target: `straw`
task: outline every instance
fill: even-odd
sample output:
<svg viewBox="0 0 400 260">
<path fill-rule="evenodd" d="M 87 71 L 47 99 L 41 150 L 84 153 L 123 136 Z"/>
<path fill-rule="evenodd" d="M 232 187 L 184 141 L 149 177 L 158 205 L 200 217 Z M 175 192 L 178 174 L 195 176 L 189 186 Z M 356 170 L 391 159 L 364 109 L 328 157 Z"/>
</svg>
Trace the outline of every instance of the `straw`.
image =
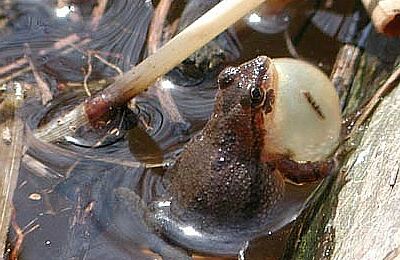
<svg viewBox="0 0 400 260">
<path fill-rule="evenodd" d="M 223 0 L 213 8 L 206 13 L 177 35 L 155 53 L 144 60 L 139 64 L 123 75 L 117 78 L 115 82 L 103 91 L 86 102 L 79 105 L 63 116 L 56 118 L 35 132 L 36 137 L 48 142 L 56 140 L 66 135 L 73 134 L 73 130 L 78 128 L 84 124 L 93 122 L 114 107 L 125 103 L 146 89 L 160 77 L 180 63 L 194 52 L 199 49 L 242 17 L 262 3 L 265 0 Z"/>
</svg>

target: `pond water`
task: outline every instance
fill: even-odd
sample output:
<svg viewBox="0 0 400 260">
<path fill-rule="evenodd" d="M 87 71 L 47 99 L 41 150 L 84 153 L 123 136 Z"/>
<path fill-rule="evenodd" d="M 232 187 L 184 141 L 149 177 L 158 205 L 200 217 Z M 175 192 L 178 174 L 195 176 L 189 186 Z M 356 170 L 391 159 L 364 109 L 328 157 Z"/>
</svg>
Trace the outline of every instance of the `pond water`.
<svg viewBox="0 0 400 260">
<path fill-rule="evenodd" d="M 25 103 L 21 109 L 21 115 L 26 123 L 26 153 L 22 160 L 19 178 L 13 201 L 16 211 L 16 222 L 27 230 L 36 226 L 32 232 L 26 234 L 20 252 L 20 259 L 153 259 L 158 256 L 146 247 L 146 232 L 130 215 L 129 210 L 115 200 L 115 189 L 125 186 L 135 191 L 148 203 L 153 200 L 164 169 L 155 165 L 174 161 L 185 143 L 204 126 L 213 110 L 216 85 L 214 76 L 180 86 L 169 81 L 170 92 L 180 114 L 180 122 L 166 112 L 155 91 L 151 89 L 135 99 L 132 110 L 121 109 L 117 111 L 109 125 L 118 130 L 120 134 L 105 140 L 99 146 L 93 147 L 93 140 L 106 134 L 106 130 L 83 129 L 77 138 L 52 144 L 42 142 L 33 136 L 34 129 L 77 104 L 86 97 L 83 84 L 87 77 L 90 82 L 97 82 L 118 75 L 119 71 L 127 71 L 146 56 L 147 27 L 153 14 L 153 3 L 149 1 L 130 0 L 108 1 L 22 1 L 2 1 L 0 8 L 0 83 L 4 83 L 9 76 L 36 92 Z M 289 28 L 284 32 L 265 34 L 249 28 L 244 21 L 240 21 L 235 27 L 241 48 L 241 56 L 230 63 L 239 64 L 258 55 L 267 55 L 271 57 L 292 56 L 294 48 L 300 57 L 318 66 L 327 73 L 331 71 L 337 51 L 346 40 L 342 31 L 349 30 L 347 25 L 354 17 L 355 4 L 349 1 L 300 1 L 291 5 L 287 11 L 290 16 Z M 287 196 L 272 230 L 277 230 L 277 239 L 272 239 L 269 256 L 276 259 L 280 254 L 285 241 L 281 237 L 286 227 L 298 213 L 303 203 L 316 184 L 299 186 L 287 184 Z M 38 83 L 39 78 L 50 89 L 53 99 L 48 105 L 42 105 Z M 8 238 L 7 253 L 13 248 L 16 238 L 15 232 L 12 227 Z M 171 12 L 178 16 L 184 5 L 184 1 L 172 5 Z"/>
</svg>

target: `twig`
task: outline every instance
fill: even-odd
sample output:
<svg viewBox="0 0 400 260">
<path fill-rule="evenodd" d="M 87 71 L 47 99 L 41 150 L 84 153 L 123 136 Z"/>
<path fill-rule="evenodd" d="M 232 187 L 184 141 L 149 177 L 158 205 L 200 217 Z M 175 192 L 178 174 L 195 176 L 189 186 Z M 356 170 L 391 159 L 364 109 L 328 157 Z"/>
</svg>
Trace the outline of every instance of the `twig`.
<svg viewBox="0 0 400 260">
<path fill-rule="evenodd" d="M 158 49 L 160 47 L 163 36 L 163 30 L 165 23 L 171 4 L 173 0 L 161 0 L 157 6 L 154 13 L 153 18 L 150 24 L 148 42 L 148 50 L 150 55 L 154 54 Z"/>
<path fill-rule="evenodd" d="M 361 52 L 359 48 L 355 46 L 350 44 L 346 44 L 340 49 L 338 54 L 330 76 L 331 80 L 335 87 L 339 97 L 341 108 L 344 109 L 349 90 L 353 81 L 355 74 L 356 69 L 360 60 Z"/>
<path fill-rule="evenodd" d="M 2 67 L 0 67 L 0 74 L 3 74 L 27 64 L 28 62 L 26 58 L 21 58 L 17 60 L 10 64 L 6 65 Z"/>
<path fill-rule="evenodd" d="M 39 218 L 35 218 L 29 222 L 23 229 L 23 232 L 25 236 L 40 227 L 40 225 L 39 224 L 35 224 L 34 226 L 34 224 L 38 219 Z"/>
<path fill-rule="evenodd" d="M 31 51 L 29 44 L 26 44 L 26 58 L 29 62 L 30 68 L 31 69 L 35 79 L 38 87 L 41 93 L 42 103 L 44 105 L 45 105 L 54 98 L 47 83 L 43 80 L 38 71 L 31 57 L 32 54 Z"/>
<path fill-rule="evenodd" d="M 108 66 L 115 70 L 120 76 L 123 75 L 123 71 L 117 66 L 109 62 L 104 58 L 96 51 L 94 50 L 90 50 L 86 51 L 79 47 L 79 46 L 72 44 L 70 44 L 70 46 L 79 52 L 88 56 L 90 55 L 95 57 Z M 108 53 L 108 55 L 112 55 L 110 54 Z"/>
<path fill-rule="evenodd" d="M 107 4 L 108 0 L 98 0 L 98 5 L 93 8 L 91 24 L 92 28 L 92 30 L 96 30 L 105 11 Z"/>
<path fill-rule="evenodd" d="M 28 234 L 39 228 L 39 224 L 33 225 L 37 220 L 37 218 L 36 218 L 31 221 L 22 229 L 20 227 L 17 223 L 16 218 L 16 211 L 13 205 L 11 205 L 12 208 L 11 225 L 14 230 L 16 234 L 16 240 L 13 249 L 11 250 L 10 257 L 11 260 L 17 260 L 20 253 L 20 250 L 25 237 Z M 28 229 L 29 226 L 33 226 L 32 227 Z"/>
<path fill-rule="evenodd" d="M 171 121 L 175 123 L 184 123 L 186 122 L 179 110 L 172 96 L 171 89 L 169 88 L 164 87 L 165 85 L 169 86 L 167 85 L 173 84 L 167 80 L 161 79 L 155 83 L 157 87 L 155 91 L 161 106 L 168 115 Z"/>
<path fill-rule="evenodd" d="M 357 112 L 352 120 L 352 124 L 350 130 L 345 134 L 345 138 L 341 141 L 345 142 L 349 140 L 353 140 L 356 135 L 359 131 L 360 128 L 371 115 L 384 96 L 390 93 L 397 85 L 400 81 L 400 66 L 397 67 L 382 86 L 378 89 L 370 100 L 362 107 L 360 111 Z M 335 152 L 335 157 L 338 158 L 347 153 L 349 148 L 345 145 L 341 145 Z M 353 166 L 352 164 L 348 170 L 349 172 Z M 392 183 L 392 179 L 388 182 Z M 346 131 L 348 130 L 344 129 Z"/>
<path fill-rule="evenodd" d="M 24 237 L 22 229 L 19 226 L 16 221 L 16 212 L 14 207 L 12 205 L 12 213 L 11 224 L 16 234 L 16 239 L 14 247 L 11 252 L 10 257 L 11 260 L 17 260 Z"/>
<path fill-rule="evenodd" d="M 95 121 L 109 111 L 110 107 L 122 105 L 146 89 L 160 77 L 166 73 L 216 36 L 257 6 L 263 2 L 263 0 L 223 0 L 213 8 L 194 22 L 165 45 L 159 49 L 156 53 L 150 56 L 122 76 L 117 78 L 116 81 L 103 91 L 87 101 L 79 105 L 62 117 L 56 118 L 40 129 L 37 129 L 36 136 L 47 141 L 53 141 L 63 136 L 67 133 L 71 133 L 71 128 L 76 129 L 85 124 Z"/>
<path fill-rule="evenodd" d="M 86 93 L 90 98 L 91 94 L 91 93 L 88 87 L 88 85 L 87 83 L 90 76 L 91 76 L 92 70 L 91 58 L 92 56 L 91 52 L 88 52 L 88 56 L 87 60 L 88 68 L 86 74 L 85 72 L 84 81 L 84 88 L 86 92 Z"/>
<path fill-rule="evenodd" d="M 72 34 L 68 36 L 59 40 L 55 43 L 54 43 L 52 48 L 45 49 L 38 52 L 38 56 L 43 56 L 53 51 L 62 49 L 63 48 L 71 44 L 71 43 L 80 42 L 83 40 L 76 34 Z M 28 64 L 28 60 L 24 57 L 19 59 L 8 65 L 1 67 L 0 68 L 0 74 L 4 74 L 12 70 L 16 69 L 20 67 Z M 81 45 L 80 43 L 78 44 Z"/>
<path fill-rule="evenodd" d="M 165 29 L 164 34 L 164 39 L 162 39 L 163 43 L 165 43 L 167 42 L 166 39 L 170 40 L 174 35 L 177 31 L 179 26 L 180 18 L 176 18 L 172 23 L 167 26 L 169 27 Z"/>
<path fill-rule="evenodd" d="M 56 211 L 53 206 L 50 200 L 49 195 L 49 194 L 54 191 L 51 189 L 45 189 L 47 190 L 43 190 L 42 193 L 43 203 L 45 207 L 45 214 L 52 215 L 56 215 Z"/>
<path fill-rule="evenodd" d="M 77 197 L 77 198 L 74 204 L 74 215 L 70 217 L 70 227 L 67 240 L 64 246 L 63 252 L 62 259 L 70 259 L 75 257 L 73 256 L 79 255 L 80 259 L 86 259 L 86 256 L 90 247 L 89 246 L 92 239 L 91 235 L 93 231 L 92 219 L 93 209 L 95 206 L 95 202 L 92 198 L 91 190 L 88 186 L 84 186 L 81 188 L 76 188 L 75 192 Z"/>
<path fill-rule="evenodd" d="M 152 20 L 150 25 L 148 41 L 148 49 L 149 55 L 154 54 L 162 44 L 163 41 L 170 40 L 165 38 L 163 34 L 163 30 L 172 1 L 173 0 L 161 0 L 158 5 L 156 9 Z M 163 79 L 159 79 L 156 83 L 155 93 L 163 109 L 173 122 L 184 122 L 184 119 L 179 111 L 177 106 L 174 101 L 170 89 L 163 87 L 164 83 Z"/>
<path fill-rule="evenodd" d="M 26 73 L 30 71 L 31 69 L 31 67 L 25 67 L 5 77 L 0 79 L 0 86 Z"/>
<path fill-rule="evenodd" d="M 296 48 L 293 43 L 290 36 L 289 31 L 287 28 L 284 32 L 284 35 L 287 48 L 289 52 L 293 58 L 299 59 L 301 58 L 296 49 Z"/>
<path fill-rule="evenodd" d="M 67 180 L 73 171 L 81 161 L 82 160 L 78 158 L 67 170 L 65 174 L 65 177 Z"/>
<path fill-rule="evenodd" d="M 396 87 L 400 80 L 400 65 L 390 76 L 386 81 L 378 90 L 365 106 L 362 110 L 362 112 L 358 118 L 357 118 L 355 123 L 349 136 L 352 136 L 356 131 L 366 120 L 371 114 L 383 97 L 389 93 L 392 89 Z"/>
<path fill-rule="evenodd" d="M 82 46 L 90 42 L 92 39 L 84 39 L 82 40 L 74 34 L 60 40 L 52 46 L 54 48 L 39 51 L 38 56 L 43 56 L 54 51 L 60 50 L 74 42 L 80 39 L 80 42 L 75 46 Z M 22 58 L 13 63 L 0 68 L 0 74 L 4 74 L 20 67 L 28 64 L 30 62 L 26 58 Z M 0 78 L 0 85 L 2 85 L 31 70 L 31 67 L 28 66 L 20 69 L 17 71 L 3 78 Z M 72 48 L 68 48 L 59 54 L 64 55 L 69 53 L 75 49 Z"/>
<path fill-rule="evenodd" d="M 109 62 L 97 53 L 96 52 L 92 52 L 93 56 L 100 60 L 102 62 L 106 65 L 110 67 L 116 71 L 120 76 L 123 75 L 123 71 L 117 66 Z"/>
</svg>

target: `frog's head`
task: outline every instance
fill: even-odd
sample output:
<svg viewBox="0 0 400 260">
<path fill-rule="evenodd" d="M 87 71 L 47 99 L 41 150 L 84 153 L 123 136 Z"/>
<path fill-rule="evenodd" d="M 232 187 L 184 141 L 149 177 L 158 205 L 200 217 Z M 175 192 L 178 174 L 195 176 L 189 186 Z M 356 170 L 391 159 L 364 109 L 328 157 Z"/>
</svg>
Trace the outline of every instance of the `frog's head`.
<svg viewBox="0 0 400 260">
<path fill-rule="evenodd" d="M 233 111 L 240 114 L 240 116 L 253 114 L 256 113 L 268 113 L 272 111 L 275 97 L 273 86 L 274 86 L 274 69 L 271 59 L 265 56 L 261 56 L 252 60 L 237 67 L 228 67 L 219 74 L 218 80 L 219 90 L 216 103 L 215 113 L 221 115 L 227 115 L 233 112 Z"/>
<path fill-rule="evenodd" d="M 252 60 L 237 67 L 229 67 L 222 71 L 218 78 L 219 89 L 216 99 L 216 103 L 214 113 L 211 121 L 211 129 L 210 133 L 218 138 L 220 136 L 219 142 L 222 147 L 230 146 L 232 152 L 243 153 L 248 149 L 252 149 L 251 156 L 258 156 L 257 150 L 262 149 L 266 127 L 265 123 L 267 118 L 266 114 L 272 114 L 274 110 L 275 96 L 274 82 L 276 73 L 271 59 L 265 56 L 261 56 Z"/>
</svg>

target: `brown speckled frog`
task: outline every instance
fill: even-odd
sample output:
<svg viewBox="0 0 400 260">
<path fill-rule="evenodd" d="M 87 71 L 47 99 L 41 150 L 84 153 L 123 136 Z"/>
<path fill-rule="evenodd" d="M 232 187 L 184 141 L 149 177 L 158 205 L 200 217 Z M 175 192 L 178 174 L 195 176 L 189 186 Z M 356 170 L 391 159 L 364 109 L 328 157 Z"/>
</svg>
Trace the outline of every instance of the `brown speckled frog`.
<svg viewBox="0 0 400 260">
<path fill-rule="evenodd" d="M 269 122 L 275 112 L 277 92 L 277 80 L 275 68 L 268 57 L 262 56 L 236 67 L 228 67 L 219 75 L 218 82 L 219 88 L 216 98 L 215 110 L 204 129 L 187 144 L 173 166 L 166 171 L 162 183 L 166 193 L 159 200 L 147 205 L 134 193 L 125 189 L 118 189 L 118 197 L 127 197 L 134 202 L 133 210 L 145 218 L 142 223 L 166 239 L 188 250 L 216 254 L 237 254 L 242 244 L 246 241 L 271 230 L 270 222 L 274 217 L 277 206 L 284 196 L 286 178 L 296 182 L 317 180 L 329 172 L 330 162 L 296 162 L 290 158 L 290 153 L 275 153 L 266 151 L 267 141 L 270 136 Z M 158 242 L 151 247 L 162 254 L 166 258 L 177 259 L 184 258 L 184 254 L 177 256 L 171 248 L 162 246 Z M 317 109 L 310 104 L 310 109 Z"/>
<path fill-rule="evenodd" d="M 190 213 L 202 215 L 214 224 L 223 225 L 234 223 L 239 224 L 254 218 L 261 219 L 266 216 L 273 206 L 281 197 L 283 193 L 283 177 L 277 172 L 273 166 L 261 162 L 261 152 L 264 145 L 265 123 L 265 114 L 271 113 L 274 101 L 274 92 L 269 64 L 270 60 L 264 56 L 237 67 L 229 67 L 221 73 L 218 80 L 219 90 L 217 94 L 214 113 L 202 132 L 188 143 L 172 169 L 168 171 L 165 177 L 168 191 L 172 198 L 172 212 L 177 211 L 181 208 L 185 209 L 184 217 L 190 218 Z"/>
</svg>

